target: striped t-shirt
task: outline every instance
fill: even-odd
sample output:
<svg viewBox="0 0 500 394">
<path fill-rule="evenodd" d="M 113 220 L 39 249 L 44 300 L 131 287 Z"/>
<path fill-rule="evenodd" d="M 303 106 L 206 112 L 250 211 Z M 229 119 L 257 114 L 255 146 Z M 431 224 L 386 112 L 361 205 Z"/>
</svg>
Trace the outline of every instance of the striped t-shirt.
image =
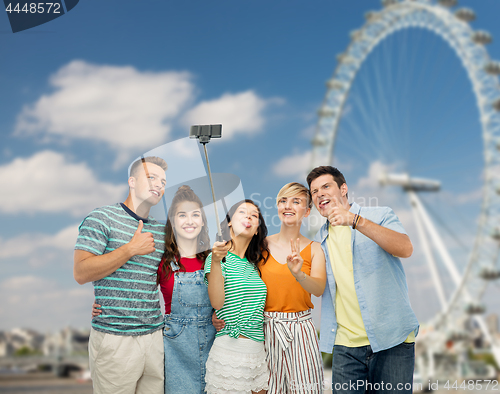
<svg viewBox="0 0 500 394">
<path fill-rule="evenodd" d="M 258 342 L 264 342 L 263 325 L 263 313 L 268 289 L 260 277 L 255 265 L 249 263 L 246 258 L 242 259 L 233 253 L 229 252 L 226 257 L 226 261 L 221 263 L 222 274 L 224 278 L 225 300 L 223 307 L 215 312 L 218 318 L 224 320 L 225 324 L 224 328 L 216 333 L 216 337 L 224 335 L 229 335 L 230 337 L 237 338 L 241 335 Z M 212 253 L 207 258 L 205 264 L 205 281 L 208 285 L 206 274 L 210 273 L 211 267 L 211 261 Z"/>
<path fill-rule="evenodd" d="M 158 288 L 156 284 L 157 271 L 164 251 L 164 225 L 150 217 L 146 220 L 139 217 L 122 204 L 117 204 L 95 209 L 85 218 L 79 227 L 79 234 L 75 249 L 87 251 L 95 255 L 100 255 L 108 253 L 128 243 L 132 238 L 141 219 L 144 223 L 143 232 L 149 232 L 153 234 L 156 251 L 148 255 L 136 255 L 114 272 L 108 276 L 93 282 L 96 302 L 102 306 L 102 314 L 92 319 L 92 326 L 95 330 L 116 335 L 142 335 L 150 333 L 162 328 L 163 324 Z"/>
</svg>

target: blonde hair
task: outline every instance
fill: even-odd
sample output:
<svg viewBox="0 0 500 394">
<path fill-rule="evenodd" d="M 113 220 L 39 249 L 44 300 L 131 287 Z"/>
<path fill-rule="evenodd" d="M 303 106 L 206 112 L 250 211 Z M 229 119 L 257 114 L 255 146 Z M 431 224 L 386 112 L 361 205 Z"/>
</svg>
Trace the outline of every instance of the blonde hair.
<svg viewBox="0 0 500 394">
<path fill-rule="evenodd" d="M 131 177 L 136 176 L 136 172 L 141 168 L 143 167 L 143 164 L 147 163 L 151 163 L 156 165 L 160 167 L 165 171 L 166 171 L 168 167 L 167 164 L 164 159 L 154 156 L 150 156 L 146 157 L 143 157 L 137 160 L 131 165 L 130 170 L 129 176 Z"/>
<path fill-rule="evenodd" d="M 277 205 L 282 198 L 286 197 L 286 198 L 294 196 L 298 194 L 304 194 L 306 198 L 306 203 L 309 209 L 312 207 L 312 197 L 310 192 L 308 188 L 301 184 L 296 182 L 292 182 L 283 186 L 278 193 L 276 200 Z"/>
</svg>

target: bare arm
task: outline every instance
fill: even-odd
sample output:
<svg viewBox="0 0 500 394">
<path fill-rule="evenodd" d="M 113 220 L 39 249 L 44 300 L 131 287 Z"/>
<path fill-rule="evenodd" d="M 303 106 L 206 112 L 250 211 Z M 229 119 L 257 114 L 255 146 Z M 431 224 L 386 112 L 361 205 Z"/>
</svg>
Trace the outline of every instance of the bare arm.
<svg viewBox="0 0 500 394">
<path fill-rule="evenodd" d="M 212 307 L 217 310 L 223 307 L 225 300 L 224 278 L 222 274 L 221 261 L 226 256 L 229 249 L 228 243 L 219 242 L 215 242 L 212 251 L 212 255 L 210 273 L 206 274 L 208 282 L 208 292 Z"/>
<path fill-rule="evenodd" d="M 369 238 L 387 252 L 397 257 L 405 258 L 410 257 L 413 251 L 413 247 L 409 237 L 405 234 L 400 233 L 377 224 L 361 216 L 355 228 L 357 230 Z M 335 198 L 335 205 L 328 217 L 329 222 L 333 226 L 352 226 L 355 214 L 345 209 L 345 207 Z"/>
<path fill-rule="evenodd" d="M 411 256 L 413 251 L 413 247 L 409 237 L 405 234 L 400 233 L 377 224 L 365 218 L 360 218 L 356 229 L 379 245 L 383 249 L 387 252 L 397 257 L 406 258 Z M 353 219 L 355 215 L 351 213 Z"/>
<path fill-rule="evenodd" d="M 318 297 L 322 295 L 326 284 L 326 276 L 325 257 L 320 245 L 315 242 L 311 245 L 312 251 L 312 262 L 310 276 L 301 271 L 303 261 L 300 255 L 300 241 L 298 238 L 296 242 L 291 241 L 292 250 L 292 254 L 287 257 L 287 264 L 292 274 L 304 289 L 308 292 Z"/>
<path fill-rule="evenodd" d="M 148 232 L 142 233 L 143 224 L 140 220 L 138 227 L 132 238 L 128 243 L 109 253 L 101 255 L 95 255 L 89 252 L 81 250 L 75 250 L 74 255 L 74 277 L 77 282 L 82 285 L 89 282 L 101 279 L 109 275 L 115 271 L 128 261 L 132 257 L 136 255 L 144 255 L 152 253 L 155 249 L 154 244 L 154 239 L 152 234 Z"/>
</svg>

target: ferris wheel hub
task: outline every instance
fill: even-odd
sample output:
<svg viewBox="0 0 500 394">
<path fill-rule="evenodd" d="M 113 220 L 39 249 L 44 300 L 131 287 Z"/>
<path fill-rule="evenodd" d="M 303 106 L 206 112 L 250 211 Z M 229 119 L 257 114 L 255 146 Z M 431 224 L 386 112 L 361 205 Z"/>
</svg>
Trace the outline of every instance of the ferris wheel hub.
<svg viewBox="0 0 500 394">
<path fill-rule="evenodd" d="M 421 178 L 416 178 L 410 177 L 408 173 L 392 174 L 383 173 L 379 178 L 379 183 L 383 186 L 398 186 L 402 187 L 406 191 L 411 191 L 419 192 L 428 191 L 439 191 L 441 186 L 441 182 L 434 180 L 427 179 Z"/>
</svg>

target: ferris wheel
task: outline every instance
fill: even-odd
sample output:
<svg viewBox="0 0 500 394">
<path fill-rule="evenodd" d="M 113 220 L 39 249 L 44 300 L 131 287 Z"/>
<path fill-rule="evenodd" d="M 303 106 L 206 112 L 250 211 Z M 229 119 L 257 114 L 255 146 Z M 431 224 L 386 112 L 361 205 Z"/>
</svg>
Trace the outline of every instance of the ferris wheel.
<svg viewBox="0 0 500 394">
<path fill-rule="evenodd" d="M 476 19 L 475 11 L 467 8 L 457 8 L 457 0 L 383 0 L 381 10 L 366 12 L 364 26 L 350 34 L 350 42 L 344 52 L 336 57 L 338 62 L 331 79 L 327 81 L 327 92 L 318 113 L 319 118 L 312 144 L 311 168 L 331 163 L 340 156 L 339 139 L 344 138 L 344 146 L 350 146 L 353 157 L 366 156 L 368 150 L 386 149 L 387 164 L 377 176 L 385 186 L 398 186 L 409 203 L 422 251 L 421 255 L 426 261 L 436 296 L 438 308 L 429 321 L 433 331 L 431 344 L 434 352 L 445 351 L 450 341 L 457 343 L 471 339 L 465 327 L 472 325 L 478 329 L 500 366 L 500 345 L 491 333 L 484 319 L 485 308 L 482 300 L 488 285 L 500 277 L 500 87 L 498 79 L 500 72 L 500 62 L 491 60 L 485 47 L 493 40 L 489 32 L 473 29 L 469 23 Z M 418 68 L 424 56 L 413 58 L 403 67 L 398 68 L 397 61 L 386 60 L 388 56 L 398 57 L 397 51 L 403 46 L 401 40 L 409 37 L 408 31 L 420 31 L 447 45 L 462 64 L 472 86 L 477 124 L 478 156 L 483 163 L 476 178 L 480 195 L 475 220 L 467 222 L 473 233 L 469 251 L 461 252 L 464 262 L 457 262 L 459 253 L 451 251 L 433 221 L 433 215 L 429 211 L 433 204 L 426 205 L 422 198 L 423 194 L 434 193 L 459 180 L 444 182 L 440 179 L 417 178 L 424 161 L 433 161 L 433 169 L 441 166 L 448 148 L 456 144 L 458 162 L 465 154 L 466 148 L 454 140 L 454 129 L 461 126 L 456 124 L 447 126 L 443 110 L 429 121 L 439 122 L 444 131 L 442 138 L 433 134 L 418 141 L 400 133 L 398 127 L 411 129 L 411 116 L 401 117 L 400 125 L 391 125 L 396 131 L 389 136 L 387 123 L 402 112 L 409 114 L 413 108 L 403 111 L 399 104 L 404 99 L 411 107 L 414 101 L 412 93 L 407 91 L 392 104 L 386 106 L 388 83 L 396 91 L 404 90 L 404 86 L 392 77 L 403 69 Z M 342 123 L 356 107 L 360 116 L 371 117 L 374 122 L 343 128 Z M 382 70 L 368 71 L 370 60 L 376 50 L 383 64 Z M 423 150 L 430 145 L 438 146 L 430 159 L 423 160 L 415 149 Z M 426 74 L 426 84 L 437 86 L 435 97 L 453 89 L 441 86 L 439 78 L 431 84 Z M 459 178 L 462 171 L 459 164 L 441 173 L 451 178 Z M 369 81 L 364 90 L 355 91 L 357 80 L 363 72 Z M 458 61 L 443 73 L 443 79 L 460 66 Z M 392 79 L 387 83 L 379 75 L 385 71 Z M 439 67 L 435 60 L 431 58 L 431 71 Z M 390 159 L 396 152 L 402 152 L 391 164 Z M 408 163 L 408 157 L 413 157 L 414 166 Z M 460 111 L 450 111 L 456 119 Z M 425 93 L 417 92 L 416 96 L 425 97 Z M 413 48 L 406 48 L 406 53 L 411 54 Z M 434 255 L 442 263 L 440 269 Z M 422 121 L 418 116 L 413 124 Z M 397 148 L 400 143 L 405 149 Z M 438 47 L 437 53 L 444 51 Z M 374 94 L 377 89 L 382 93 Z"/>
</svg>

